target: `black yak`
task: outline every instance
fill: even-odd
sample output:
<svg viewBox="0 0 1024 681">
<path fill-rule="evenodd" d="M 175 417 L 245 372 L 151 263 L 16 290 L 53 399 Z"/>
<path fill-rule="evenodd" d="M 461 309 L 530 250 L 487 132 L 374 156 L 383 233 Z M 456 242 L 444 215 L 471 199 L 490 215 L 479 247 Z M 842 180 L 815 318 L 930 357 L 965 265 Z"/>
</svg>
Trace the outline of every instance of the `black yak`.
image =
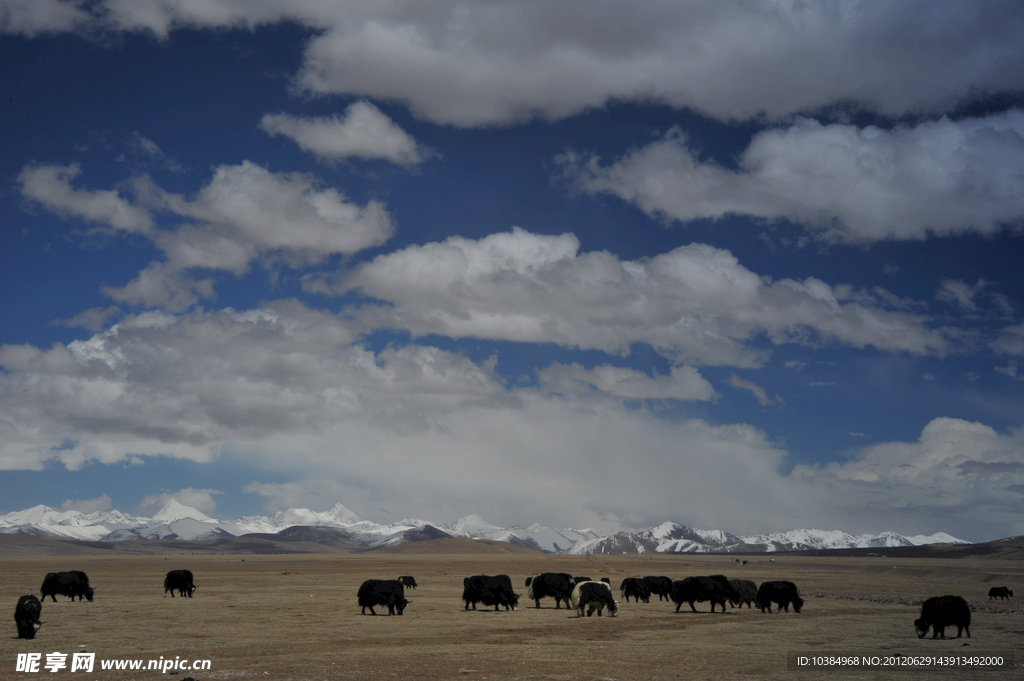
<svg viewBox="0 0 1024 681">
<path fill-rule="evenodd" d="M 176 590 L 181 596 L 191 598 L 197 588 L 193 580 L 193 574 L 190 570 L 178 569 L 169 571 L 165 577 L 164 583 L 165 591 L 164 598 L 169 591 L 173 599 Z"/>
<path fill-rule="evenodd" d="M 693 612 L 697 612 L 694 602 L 711 601 L 711 612 L 715 612 L 716 604 L 721 605 L 722 613 L 726 612 L 726 602 L 730 600 L 737 600 L 737 596 L 730 584 L 728 579 L 723 575 L 688 577 L 682 580 L 673 582 L 670 595 L 672 601 L 676 603 L 675 612 L 679 612 L 681 605 L 685 602 L 689 604 Z"/>
<path fill-rule="evenodd" d="M 930 598 L 923 603 L 920 617 L 914 622 L 919 638 L 924 638 L 931 626 L 934 630 L 933 639 L 939 637 L 945 639 L 944 628 L 951 625 L 958 627 L 957 639 L 961 637 L 962 633 L 966 630 L 967 638 L 971 637 L 969 627 L 971 620 L 970 608 L 967 603 L 961 596 L 947 595 L 939 597 Z"/>
<path fill-rule="evenodd" d="M 745 603 L 751 610 L 753 605 L 757 600 L 758 586 L 753 581 L 741 579 L 730 579 L 729 583 L 736 595 L 736 599 L 730 598 L 730 605 L 741 608 Z"/>
<path fill-rule="evenodd" d="M 406 606 L 411 602 L 404 598 L 404 586 L 397 580 L 388 580 L 370 579 L 363 582 L 357 593 L 358 603 L 361 607 L 363 615 L 369 607 L 371 614 L 376 615 L 374 605 L 384 605 L 388 607 L 388 615 L 402 615 Z"/>
<path fill-rule="evenodd" d="M 546 597 L 553 597 L 556 601 L 556 609 L 560 609 L 561 602 L 565 602 L 568 609 L 575 582 L 572 576 L 566 573 L 542 573 L 526 579 L 526 586 L 528 587 L 527 598 L 535 601 L 536 608 L 540 608 L 540 599 Z"/>
<path fill-rule="evenodd" d="M 510 577 L 506 575 L 491 576 L 487 575 L 476 575 L 464 578 L 464 590 L 462 598 L 465 602 L 465 609 L 469 610 L 470 604 L 476 611 L 476 603 L 481 602 L 486 606 L 494 606 L 495 611 L 499 611 L 499 606 L 504 606 L 506 611 L 510 610 L 517 610 L 519 595 L 514 593 Z"/>
<path fill-rule="evenodd" d="M 772 602 L 778 603 L 778 612 L 789 611 L 789 605 L 792 604 L 795 612 L 799 614 L 804 603 L 795 584 L 788 581 L 764 581 L 760 586 L 757 593 L 757 602 L 762 612 L 772 612 L 771 607 Z"/>
<path fill-rule="evenodd" d="M 631 596 L 638 602 L 642 601 L 646 603 L 650 603 L 651 590 L 643 578 L 637 577 L 628 577 L 623 579 L 620 585 L 620 594 L 628 603 Z"/>
<path fill-rule="evenodd" d="M 33 593 L 19 597 L 14 616 L 18 632 L 18 638 L 33 639 L 37 631 L 40 627 L 41 602 Z"/>
<path fill-rule="evenodd" d="M 651 594 L 657 594 L 660 600 L 670 600 L 670 595 L 672 579 L 666 576 L 645 576 L 643 579 L 647 586 Z"/>
<path fill-rule="evenodd" d="M 41 599 L 45 600 L 48 595 L 56 603 L 55 595 L 59 594 L 67 596 L 73 600 L 77 597 L 81 601 L 83 597 L 89 601 L 93 601 L 94 591 L 89 585 L 89 579 L 85 572 L 75 570 L 63 572 L 48 573 L 45 577 L 41 589 Z"/>
</svg>

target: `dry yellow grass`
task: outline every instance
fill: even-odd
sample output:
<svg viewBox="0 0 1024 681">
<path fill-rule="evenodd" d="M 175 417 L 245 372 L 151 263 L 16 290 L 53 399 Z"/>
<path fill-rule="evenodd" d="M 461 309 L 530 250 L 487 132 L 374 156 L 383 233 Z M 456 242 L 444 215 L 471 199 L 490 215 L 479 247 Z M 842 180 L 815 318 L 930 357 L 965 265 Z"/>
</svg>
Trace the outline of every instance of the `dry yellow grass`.
<svg viewBox="0 0 1024 681">
<path fill-rule="evenodd" d="M 97 593 L 94 603 L 73 603 L 62 597 L 43 605 L 43 627 L 34 641 L 18 640 L 8 613 L 8 637 L 0 637 L 0 678 L 67 678 L 71 672 L 15 674 L 15 660 L 18 652 L 95 652 L 98 659 L 176 657 L 212 660 L 210 672 L 97 672 L 85 678 L 118 679 L 348 679 L 612 679 L 634 681 L 655 679 L 982 678 L 1024 678 L 1024 622 L 1018 601 L 989 603 L 986 593 L 992 585 L 1008 585 L 1024 601 L 1024 571 L 1016 560 L 779 557 L 774 564 L 759 556 L 743 567 L 730 556 L 555 556 L 511 551 L 485 554 L 378 553 L 357 555 L 208 555 L 0 557 L 0 585 L 10 613 L 21 593 L 37 593 L 44 574 L 53 570 L 86 570 Z M 619 618 L 576 618 L 545 599 L 539 611 L 523 600 L 519 612 L 463 611 L 462 577 L 478 573 L 511 575 L 517 592 L 525 595 L 524 578 L 544 570 L 611 578 L 615 589 L 624 576 L 654 574 L 673 577 L 721 573 L 753 580 L 788 579 L 798 584 L 807 599 L 802 614 L 765 614 L 745 608 L 725 614 L 687 611 L 676 614 L 672 603 L 620 604 Z M 880 671 L 819 672 L 787 669 L 786 651 L 927 654 L 1016 654 L 1014 670 Z M 912 625 L 920 606 L 898 601 L 948 593 L 962 594 L 974 607 L 971 639 L 917 640 Z M 362 616 L 354 594 L 366 578 L 394 578 L 402 574 L 414 574 L 421 588 L 406 591 L 412 602 L 402 617 Z M 179 567 L 193 570 L 199 589 L 193 599 L 163 597 L 163 574 Z"/>
</svg>

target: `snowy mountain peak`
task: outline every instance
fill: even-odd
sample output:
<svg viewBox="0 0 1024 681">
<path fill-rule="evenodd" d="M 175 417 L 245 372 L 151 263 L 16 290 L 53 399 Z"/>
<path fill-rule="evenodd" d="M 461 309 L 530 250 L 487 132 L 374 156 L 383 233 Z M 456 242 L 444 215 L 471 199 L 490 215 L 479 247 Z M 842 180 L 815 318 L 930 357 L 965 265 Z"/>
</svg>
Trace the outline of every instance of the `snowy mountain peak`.
<svg viewBox="0 0 1024 681">
<path fill-rule="evenodd" d="M 350 525 L 359 523 L 363 520 L 352 511 L 339 502 L 330 508 L 325 514 L 333 519 L 340 524 L 345 525 Z"/>
<path fill-rule="evenodd" d="M 276 515 L 276 519 L 284 526 L 295 525 L 320 526 L 349 526 L 363 522 L 359 516 L 339 502 L 325 512 L 317 512 L 306 509 L 289 509 Z"/>
<path fill-rule="evenodd" d="M 170 523 L 174 521 L 188 518 L 205 522 L 218 522 L 197 509 L 184 505 L 172 498 L 164 506 L 152 519 L 164 523 Z"/>
<path fill-rule="evenodd" d="M 554 553 L 698 553 L 748 551 L 773 551 L 916 546 L 934 543 L 968 543 L 944 533 L 906 537 L 891 531 L 875 535 L 854 535 L 838 530 L 801 529 L 742 537 L 720 530 L 702 530 L 667 521 L 645 530 L 605 535 L 593 529 L 556 529 L 536 523 L 527 528 L 494 526 L 475 514 L 468 515 L 447 526 L 407 517 L 398 523 L 381 524 L 361 519 L 341 502 L 322 512 L 293 508 L 268 516 L 249 516 L 233 520 L 216 520 L 195 509 L 172 499 L 152 518 L 136 517 L 114 510 L 85 514 L 75 510 L 59 510 L 42 505 L 0 516 L 0 533 L 19 533 L 79 540 L 110 541 L 161 539 L 199 540 L 256 533 L 274 534 L 295 526 L 330 527 L 344 529 L 347 536 L 372 548 L 409 541 L 418 541 L 450 535 L 504 542 Z"/>
<path fill-rule="evenodd" d="M 461 535 L 487 535 L 501 529 L 486 522 L 479 515 L 471 514 L 457 521 L 449 526 L 443 526 L 442 528 L 454 534 Z"/>
</svg>

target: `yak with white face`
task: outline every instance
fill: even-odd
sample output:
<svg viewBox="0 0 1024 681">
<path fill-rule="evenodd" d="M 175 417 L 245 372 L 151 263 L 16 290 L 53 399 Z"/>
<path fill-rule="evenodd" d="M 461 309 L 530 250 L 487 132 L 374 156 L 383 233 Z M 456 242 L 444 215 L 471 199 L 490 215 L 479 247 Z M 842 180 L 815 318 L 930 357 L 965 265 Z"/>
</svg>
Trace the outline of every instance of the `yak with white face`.
<svg viewBox="0 0 1024 681">
<path fill-rule="evenodd" d="M 608 608 L 611 617 L 616 617 L 619 604 L 614 599 L 610 586 L 604 582 L 586 581 L 575 585 L 571 597 L 570 603 L 577 613 L 577 617 L 582 617 L 585 610 L 588 617 L 593 616 L 595 609 L 600 618 L 604 608 Z"/>
</svg>

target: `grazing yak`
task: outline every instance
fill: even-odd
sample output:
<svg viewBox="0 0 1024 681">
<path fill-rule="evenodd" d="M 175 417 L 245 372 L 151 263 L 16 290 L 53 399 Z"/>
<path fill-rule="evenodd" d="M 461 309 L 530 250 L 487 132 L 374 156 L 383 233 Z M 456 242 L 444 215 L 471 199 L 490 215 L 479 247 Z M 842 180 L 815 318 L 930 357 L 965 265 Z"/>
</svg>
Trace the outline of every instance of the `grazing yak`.
<svg viewBox="0 0 1024 681">
<path fill-rule="evenodd" d="M 1005 587 L 992 587 L 988 593 L 990 599 L 998 598 L 1007 600 L 1013 595 L 1013 591 Z"/>
<path fill-rule="evenodd" d="M 944 628 L 951 625 L 958 627 L 957 639 L 961 637 L 962 633 L 966 630 L 967 638 L 971 637 L 969 627 L 971 620 L 971 613 L 968 604 L 962 597 L 953 595 L 930 598 L 923 603 L 920 617 L 914 623 L 919 639 L 924 638 L 931 626 L 934 630 L 932 638 L 940 637 L 945 639 Z"/>
<path fill-rule="evenodd" d="M 778 612 L 789 611 L 789 605 L 792 604 L 795 612 L 799 614 L 804 603 L 795 584 L 788 581 L 767 581 L 762 583 L 758 589 L 756 600 L 762 612 L 772 612 L 771 607 L 772 601 L 778 604 Z"/>
<path fill-rule="evenodd" d="M 628 603 L 631 596 L 638 602 L 642 601 L 646 603 L 650 602 L 651 591 L 643 578 L 635 577 L 627 577 L 620 583 L 620 594 Z"/>
<path fill-rule="evenodd" d="M 41 602 L 33 593 L 19 597 L 14 616 L 16 623 L 18 634 L 18 638 L 30 639 L 34 639 L 36 632 L 41 626 L 40 618 L 41 610 Z"/>
<path fill-rule="evenodd" d="M 611 617 L 617 616 L 618 604 L 614 599 L 609 585 L 603 582 L 595 581 L 584 581 L 575 585 L 571 597 L 571 604 L 577 613 L 577 617 L 582 617 L 586 608 L 588 617 L 592 616 L 595 610 L 600 618 L 603 608 L 607 607 Z"/>
<path fill-rule="evenodd" d="M 736 595 L 735 599 L 730 598 L 730 606 L 742 608 L 745 603 L 751 610 L 753 605 L 757 600 L 758 586 L 753 581 L 742 579 L 730 579 L 729 583 Z"/>
<path fill-rule="evenodd" d="M 499 611 L 499 606 L 504 606 L 506 611 L 511 610 L 517 610 L 519 595 L 514 593 L 511 578 L 507 575 L 490 576 L 486 575 L 476 575 L 464 578 L 464 590 L 462 598 L 465 602 L 465 609 L 469 610 L 470 604 L 476 610 L 476 603 L 481 602 L 486 606 L 494 606 L 495 611 Z"/>
<path fill-rule="evenodd" d="M 664 576 L 645 576 L 643 579 L 651 594 L 657 594 L 660 600 L 670 600 L 670 595 L 672 582 L 671 578 Z"/>
<path fill-rule="evenodd" d="M 404 596 L 404 586 L 397 580 L 388 580 L 370 579 L 363 582 L 357 593 L 358 603 L 362 609 L 361 613 L 365 615 L 366 608 L 370 609 L 371 614 L 376 615 L 374 606 L 379 605 L 387 606 L 389 615 L 397 614 L 402 615 L 406 606 L 410 603 Z"/>
<path fill-rule="evenodd" d="M 694 602 L 711 601 L 711 613 L 715 612 L 715 604 L 721 604 L 722 612 L 726 612 L 726 602 L 738 598 L 725 575 L 706 576 L 688 577 L 682 580 L 673 582 L 670 594 L 672 601 L 676 603 L 675 612 L 678 612 L 683 602 L 689 603 L 692 611 L 697 612 Z"/>
<path fill-rule="evenodd" d="M 398 577 L 398 581 L 402 583 L 403 587 L 415 589 L 417 588 L 417 584 L 415 578 L 410 575 L 406 575 Z"/>
<path fill-rule="evenodd" d="M 194 584 L 193 577 L 193 573 L 189 570 L 180 569 L 169 571 L 165 577 L 164 583 L 165 591 L 164 598 L 169 591 L 173 599 L 176 590 L 180 596 L 191 598 L 198 587 Z"/>
<path fill-rule="evenodd" d="M 56 602 L 55 594 L 67 595 L 74 601 L 76 597 L 81 601 L 83 597 L 89 601 L 93 601 L 94 591 L 89 585 L 88 575 L 80 570 L 62 572 L 52 572 L 47 574 L 41 587 L 41 599 L 45 600 L 48 595 Z"/>
<path fill-rule="evenodd" d="M 553 597 L 556 601 L 556 609 L 560 609 L 561 601 L 565 602 L 568 609 L 572 592 L 575 582 L 572 576 L 566 573 L 542 573 L 535 576 L 527 578 L 525 584 L 528 588 L 527 599 L 535 601 L 536 608 L 540 608 L 540 599 L 546 597 Z"/>
</svg>

